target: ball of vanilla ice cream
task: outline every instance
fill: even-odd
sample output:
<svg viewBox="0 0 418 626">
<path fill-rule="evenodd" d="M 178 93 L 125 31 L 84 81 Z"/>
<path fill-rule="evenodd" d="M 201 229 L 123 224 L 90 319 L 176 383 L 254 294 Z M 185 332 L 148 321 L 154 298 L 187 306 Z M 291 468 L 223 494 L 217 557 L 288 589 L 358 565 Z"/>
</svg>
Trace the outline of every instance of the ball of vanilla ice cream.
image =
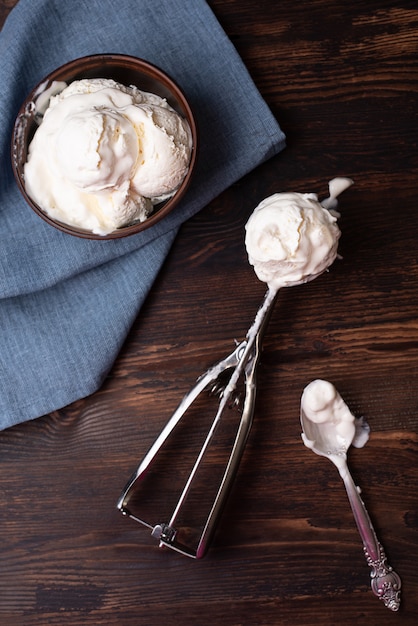
<svg viewBox="0 0 418 626">
<path fill-rule="evenodd" d="M 267 283 L 270 288 L 276 290 L 282 287 L 300 284 L 311 280 L 325 271 L 333 262 L 337 255 L 338 241 L 341 234 L 335 214 L 324 208 L 318 200 L 317 195 L 312 193 L 306 194 L 290 192 L 288 193 L 276 193 L 263 200 L 256 208 L 246 224 L 245 243 L 249 261 L 254 267 L 256 274 L 260 280 Z M 339 193 L 353 182 L 348 179 L 334 179 L 330 184 L 334 200 L 336 186 Z M 336 185 L 334 181 L 340 181 L 340 185 Z"/>
<path fill-rule="evenodd" d="M 117 188 L 126 180 L 131 178 L 138 156 L 138 144 L 137 137 L 134 127 L 124 115 L 110 110 L 97 110 L 93 108 L 70 115 L 61 128 L 57 129 L 54 144 L 54 160 L 49 163 L 50 170 L 58 176 L 65 176 L 68 181 L 76 187 L 86 192 L 97 192 L 109 189 Z"/>
<path fill-rule="evenodd" d="M 27 162 L 24 167 L 25 188 L 29 196 L 51 217 L 65 223 L 103 235 L 123 226 L 147 219 L 155 204 L 172 196 L 181 184 L 188 170 L 192 149 L 192 138 L 189 124 L 163 98 L 116 82 L 110 79 L 85 79 L 72 82 L 58 94 L 51 97 L 41 123 L 29 146 Z"/>
</svg>

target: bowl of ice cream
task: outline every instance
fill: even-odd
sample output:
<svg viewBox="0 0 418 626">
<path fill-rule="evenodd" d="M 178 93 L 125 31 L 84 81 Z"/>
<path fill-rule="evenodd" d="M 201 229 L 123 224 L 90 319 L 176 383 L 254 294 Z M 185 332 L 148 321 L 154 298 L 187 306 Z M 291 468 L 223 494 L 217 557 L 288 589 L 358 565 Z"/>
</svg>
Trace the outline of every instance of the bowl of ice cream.
<svg viewBox="0 0 418 626">
<path fill-rule="evenodd" d="M 174 80 L 158 67 L 142 59 L 120 54 L 101 54 L 76 59 L 58 68 L 42 80 L 28 95 L 18 113 L 12 136 L 12 166 L 19 189 L 30 207 L 46 222 L 64 232 L 87 239 L 112 239 L 134 234 L 152 226 L 168 215 L 184 196 L 193 175 L 197 152 L 197 131 L 195 118 L 186 96 Z"/>
</svg>

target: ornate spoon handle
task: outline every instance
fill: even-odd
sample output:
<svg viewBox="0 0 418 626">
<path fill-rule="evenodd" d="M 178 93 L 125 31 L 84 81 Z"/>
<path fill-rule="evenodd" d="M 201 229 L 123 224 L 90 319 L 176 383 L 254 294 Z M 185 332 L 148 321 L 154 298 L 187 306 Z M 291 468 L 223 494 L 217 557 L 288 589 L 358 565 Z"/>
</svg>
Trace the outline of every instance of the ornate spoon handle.
<svg viewBox="0 0 418 626">
<path fill-rule="evenodd" d="M 376 596 L 383 601 L 386 607 L 393 611 L 398 611 L 400 604 L 401 584 L 401 580 L 399 576 L 387 562 L 387 558 L 383 547 L 380 543 L 377 538 L 369 516 L 365 506 L 360 496 L 359 490 L 356 486 L 346 465 L 340 469 L 340 470 L 358 529 L 363 543 L 365 556 L 368 564 L 371 568 L 371 589 Z"/>
</svg>

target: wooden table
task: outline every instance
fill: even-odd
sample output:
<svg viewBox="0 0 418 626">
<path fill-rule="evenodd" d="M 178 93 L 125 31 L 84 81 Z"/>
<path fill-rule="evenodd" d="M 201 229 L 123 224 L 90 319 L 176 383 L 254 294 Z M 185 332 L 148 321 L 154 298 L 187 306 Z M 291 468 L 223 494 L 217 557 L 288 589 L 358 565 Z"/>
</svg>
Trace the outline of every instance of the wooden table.
<svg viewBox="0 0 418 626">
<path fill-rule="evenodd" d="M 165 626 L 357 625 L 416 624 L 418 612 L 418 320 L 417 184 L 418 96 L 418 9 L 416 1 L 375 0 L 341 3 L 331 0 L 298 3 L 293 0 L 210 0 L 210 5 L 241 55 L 255 81 L 288 137 L 287 149 L 231 187 L 183 227 L 171 253 L 102 390 L 52 414 L 0 433 L 1 495 L 0 620 L 1 624 Z M 245 221 L 261 199 L 275 191 L 292 190 L 326 193 L 328 180 L 336 175 L 349 175 L 356 185 L 341 198 L 341 260 L 316 282 L 281 293 L 264 343 L 255 420 L 234 487 L 208 556 L 198 562 L 159 548 L 146 530 L 117 512 L 115 504 L 126 481 L 182 397 L 200 373 L 232 349 L 234 338 L 243 339 L 265 291 L 247 262 L 243 241 Z M 391 564 L 403 578 L 401 612 L 391 613 L 371 594 L 368 568 L 341 480 L 332 464 L 308 451 L 300 441 L 299 399 L 304 386 L 316 377 L 332 380 L 356 415 L 367 417 L 372 433 L 366 448 L 350 450 L 349 463 Z M 15 1 L 0 2 L 2 20 Z"/>
</svg>

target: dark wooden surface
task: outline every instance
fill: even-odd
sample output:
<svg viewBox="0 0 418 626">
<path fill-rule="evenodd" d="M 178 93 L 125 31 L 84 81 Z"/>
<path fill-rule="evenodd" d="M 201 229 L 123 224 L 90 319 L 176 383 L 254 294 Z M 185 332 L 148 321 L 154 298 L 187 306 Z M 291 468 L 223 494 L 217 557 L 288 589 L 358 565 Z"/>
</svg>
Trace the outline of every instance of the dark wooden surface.
<svg viewBox="0 0 418 626">
<path fill-rule="evenodd" d="M 0 555 L 0 620 L 1 624 L 66 625 L 186 626 L 341 625 L 416 624 L 418 612 L 418 436 L 418 296 L 417 209 L 418 9 L 416 1 L 378 0 L 342 2 L 323 0 L 301 3 L 290 0 L 211 0 L 210 5 L 241 55 L 260 90 L 288 136 L 288 149 L 235 184 L 185 225 L 108 379 L 98 393 L 55 413 L 0 433 L 1 550 Z M 231 349 L 234 338 L 242 339 L 265 292 L 246 260 L 242 228 L 254 207 L 264 197 L 282 189 L 326 193 L 328 180 L 335 175 L 351 175 L 356 185 L 341 199 L 342 259 L 328 273 L 307 286 L 282 291 L 264 344 L 255 421 L 234 487 L 208 557 L 198 562 L 158 549 L 146 530 L 120 515 L 114 506 L 122 487 L 196 376 Z M 403 606 L 398 614 L 391 613 L 370 593 L 368 569 L 341 480 L 332 464 L 310 453 L 301 443 L 298 410 L 302 388 L 317 376 L 333 381 L 356 415 L 366 416 L 373 434 L 364 450 L 350 450 L 349 461 L 389 560 L 403 578 Z M 0 2 L 2 21 L 15 1 Z"/>
</svg>

